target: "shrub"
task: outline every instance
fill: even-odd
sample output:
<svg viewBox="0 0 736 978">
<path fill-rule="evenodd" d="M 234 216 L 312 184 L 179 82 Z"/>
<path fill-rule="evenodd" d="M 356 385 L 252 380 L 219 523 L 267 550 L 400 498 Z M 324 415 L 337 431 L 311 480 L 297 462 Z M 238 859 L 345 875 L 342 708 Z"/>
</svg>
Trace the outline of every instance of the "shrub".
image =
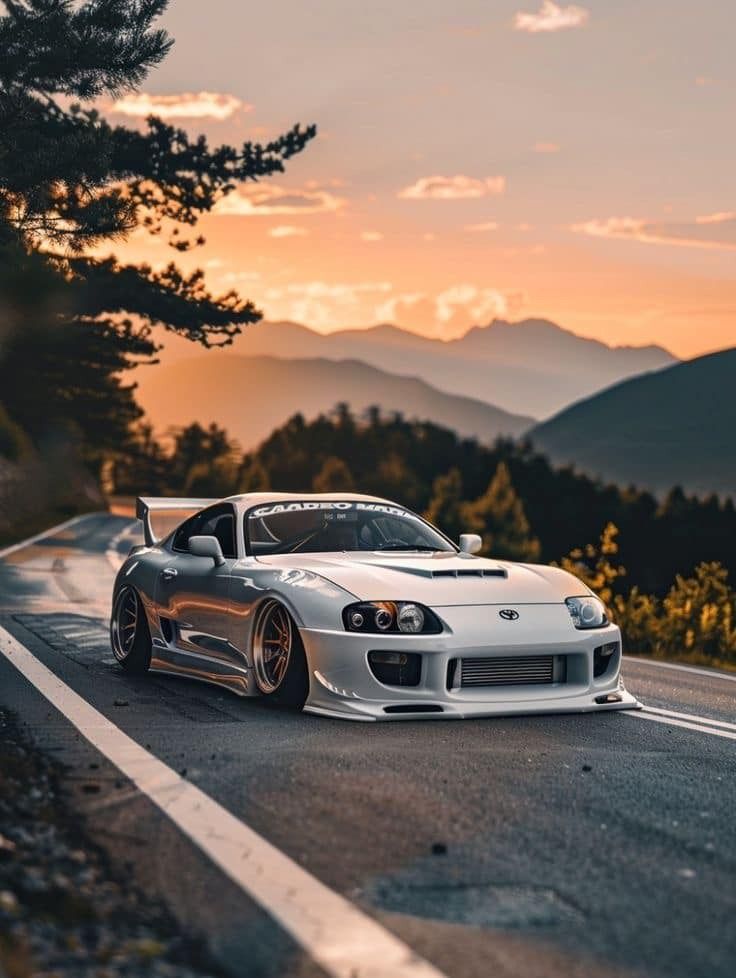
<svg viewBox="0 0 736 978">
<path fill-rule="evenodd" d="M 20 426 L 11 420 L 4 408 L 0 403 L 0 456 L 11 461 L 17 461 L 29 452 L 29 439 Z"/>
<path fill-rule="evenodd" d="M 597 545 L 589 544 L 585 547 L 573 549 L 567 557 L 562 558 L 559 566 L 576 576 L 598 595 L 608 608 L 609 612 L 613 612 L 615 582 L 626 575 L 626 570 L 623 566 L 614 564 L 611 559 L 618 554 L 619 548 L 617 538 L 619 531 L 613 523 L 609 522 L 605 527 Z"/>
<path fill-rule="evenodd" d="M 617 593 L 616 583 L 626 576 L 626 570 L 612 560 L 618 553 L 617 528 L 610 522 L 605 528 L 598 543 L 574 550 L 560 562 L 560 566 L 576 576 L 601 597 L 622 632 L 625 651 L 632 653 L 711 664 L 736 666 L 736 592 L 729 586 L 727 569 L 717 562 L 702 562 L 696 567 L 692 576 L 677 575 L 675 582 L 662 600 L 635 587 L 624 593 Z"/>
<path fill-rule="evenodd" d="M 662 603 L 662 613 L 657 622 L 655 653 L 669 657 L 685 657 L 723 660 L 736 663 L 736 592 L 728 585 L 728 571 L 717 562 L 698 564 L 692 577 L 686 578 L 678 575 L 674 584 Z"/>
</svg>

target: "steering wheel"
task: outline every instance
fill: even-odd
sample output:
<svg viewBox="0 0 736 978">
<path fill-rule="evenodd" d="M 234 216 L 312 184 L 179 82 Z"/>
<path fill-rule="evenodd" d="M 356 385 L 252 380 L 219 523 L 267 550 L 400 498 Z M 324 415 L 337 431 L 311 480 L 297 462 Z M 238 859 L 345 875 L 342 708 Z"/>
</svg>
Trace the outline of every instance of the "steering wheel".
<svg viewBox="0 0 736 978">
<path fill-rule="evenodd" d="M 376 552 L 377 551 L 400 548 L 405 549 L 412 549 L 412 546 L 405 540 L 397 538 L 390 538 L 384 541 L 380 546 L 375 547 Z"/>
<path fill-rule="evenodd" d="M 287 553 L 292 553 L 297 552 L 300 547 L 323 531 L 324 527 L 318 528 L 313 527 L 307 531 L 281 543 L 279 546 L 270 551 L 270 554 L 277 555 Z"/>
</svg>

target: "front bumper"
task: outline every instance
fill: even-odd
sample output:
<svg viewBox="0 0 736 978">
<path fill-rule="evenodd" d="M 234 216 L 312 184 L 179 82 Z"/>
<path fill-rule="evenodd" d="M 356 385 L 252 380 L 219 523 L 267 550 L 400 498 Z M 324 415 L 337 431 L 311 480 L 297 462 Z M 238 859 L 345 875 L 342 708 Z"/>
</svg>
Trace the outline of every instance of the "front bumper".
<svg viewBox="0 0 736 978">
<path fill-rule="evenodd" d="M 539 713 L 557 713 L 639 708 L 638 700 L 626 691 L 620 678 L 621 638 L 619 629 L 613 625 L 588 631 L 575 630 L 566 607 L 558 605 L 517 606 L 520 612 L 519 621 L 510 622 L 500 619 L 495 605 L 435 608 L 446 629 L 439 635 L 378 635 L 309 628 L 300 629 L 310 670 L 310 692 L 304 709 L 312 713 L 366 721 L 427 718 L 440 719 Z M 502 657 L 550 656 L 564 660 L 563 680 L 536 685 L 527 684 L 453 688 L 451 660 Z M 369 651 L 414 652 L 422 654 L 421 678 L 418 686 L 387 686 L 377 680 L 368 663 Z M 610 642 L 620 643 L 603 676 L 593 676 L 594 648 Z"/>
</svg>

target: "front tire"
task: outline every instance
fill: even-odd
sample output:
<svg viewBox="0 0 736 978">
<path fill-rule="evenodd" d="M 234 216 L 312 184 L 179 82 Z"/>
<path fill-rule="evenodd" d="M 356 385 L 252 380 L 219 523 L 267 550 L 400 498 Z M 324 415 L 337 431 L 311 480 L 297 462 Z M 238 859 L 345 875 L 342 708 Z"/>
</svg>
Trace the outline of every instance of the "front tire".
<svg viewBox="0 0 736 978">
<path fill-rule="evenodd" d="M 116 659 L 123 669 L 134 674 L 142 674 L 148 671 L 151 659 L 151 636 L 142 602 L 136 590 L 128 585 L 119 590 L 114 602 L 110 626 L 111 646 Z"/>
<path fill-rule="evenodd" d="M 301 709 L 306 701 L 309 690 L 309 676 L 305 651 L 295 622 L 285 607 L 274 599 L 266 602 L 259 611 L 255 625 L 252 652 L 255 678 L 257 686 L 262 695 L 275 704 L 293 709 Z"/>
</svg>

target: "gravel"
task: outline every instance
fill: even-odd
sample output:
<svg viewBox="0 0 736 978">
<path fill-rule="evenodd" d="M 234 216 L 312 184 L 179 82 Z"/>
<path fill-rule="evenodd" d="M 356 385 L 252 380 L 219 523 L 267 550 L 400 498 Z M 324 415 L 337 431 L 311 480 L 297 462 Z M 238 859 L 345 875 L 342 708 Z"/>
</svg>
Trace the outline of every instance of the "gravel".
<svg viewBox="0 0 736 978">
<path fill-rule="evenodd" d="M 0 978 L 184 978 L 219 978 L 223 972 L 210 960 L 204 941 L 181 935 L 166 908 L 135 890 L 111 868 L 104 856 L 85 835 L 84 829 L 65 807 L 58 785 L 60 773 L 53 763 L 24 742 L 12 717 L 0 712 Z"/>
</svg>

